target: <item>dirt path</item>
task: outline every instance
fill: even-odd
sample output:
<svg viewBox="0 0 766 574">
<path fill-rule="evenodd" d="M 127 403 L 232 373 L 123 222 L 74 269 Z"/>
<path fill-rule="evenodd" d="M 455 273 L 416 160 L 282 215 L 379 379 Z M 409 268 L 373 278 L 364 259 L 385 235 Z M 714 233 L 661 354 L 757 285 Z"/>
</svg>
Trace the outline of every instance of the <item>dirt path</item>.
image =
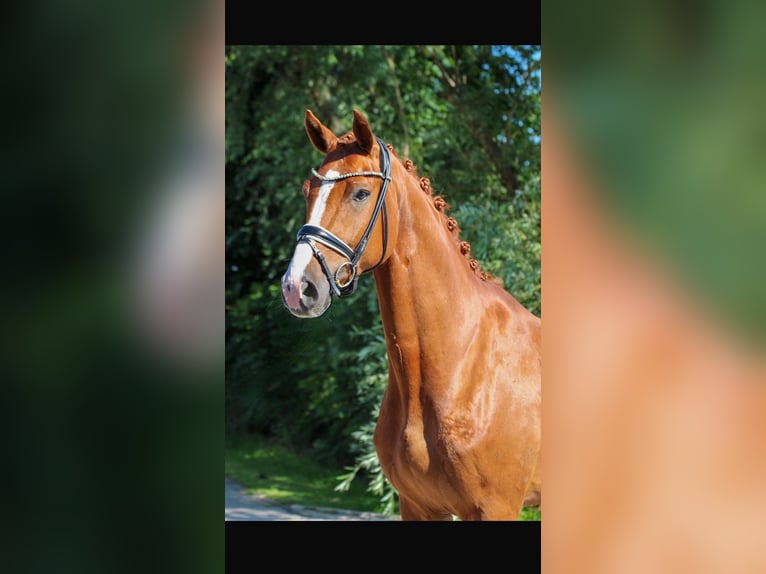
<svg viewBox="0 0 766 574">
<path fill-rule="evenodd" d="M 328 508 L 311 508 L 295 504 L 281 504 L 263 497 L 246 493 L 242 486 L 227 477 L 225 481 L 225 521 L 232 521 L 379 521 L 398 520 L 398 517 L 392 517 L 366 512 L 361 512 Z"/>
</svg>

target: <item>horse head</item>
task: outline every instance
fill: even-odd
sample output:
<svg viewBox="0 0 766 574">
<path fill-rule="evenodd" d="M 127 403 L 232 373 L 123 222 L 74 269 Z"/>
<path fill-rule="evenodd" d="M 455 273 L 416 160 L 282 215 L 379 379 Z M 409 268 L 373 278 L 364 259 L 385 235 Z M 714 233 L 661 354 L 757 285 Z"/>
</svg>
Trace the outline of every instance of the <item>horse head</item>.
<svg viewBox="0 0 766 574">
<path fill-rule="evenodd" d="M 319 121 L 311 111 L 307 109 L 304 122 L 307 134 L 312 145 L 325 156 L 324 161 L 302 185 L 307 207 L 306 223 L 298 232 L 296 249 L 281 282 L 283 303 L 293 315 L 303 318 L 318 317 L 328 309 L 334 296 L 348 296 L 355 291 L 359 275 L 382 265 L 389 256 L 390 230 L 395 229 L 393 194 L 388 192 L 391 179 L 390 152 L 384 143 L 374 135 L 368 121 L 361 112 L 355 109 L 352 130 L 340 138 Z"/>
</svg>

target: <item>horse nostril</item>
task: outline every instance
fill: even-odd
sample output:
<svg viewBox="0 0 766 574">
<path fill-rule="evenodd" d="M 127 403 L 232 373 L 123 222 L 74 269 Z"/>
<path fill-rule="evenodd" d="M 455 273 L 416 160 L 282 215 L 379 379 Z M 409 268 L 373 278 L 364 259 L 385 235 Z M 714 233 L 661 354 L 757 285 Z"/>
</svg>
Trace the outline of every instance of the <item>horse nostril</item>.
<svg viewBox="0 0 766 574">
<path fill-rule="evenodd" d="M 309 301 L 315 301 L 318 297 L 318 291 L 316 287 L 312 282 L 308 281 L 303 281 L 301 285 L 301 294 L 303 298 Z"/>
</svg>

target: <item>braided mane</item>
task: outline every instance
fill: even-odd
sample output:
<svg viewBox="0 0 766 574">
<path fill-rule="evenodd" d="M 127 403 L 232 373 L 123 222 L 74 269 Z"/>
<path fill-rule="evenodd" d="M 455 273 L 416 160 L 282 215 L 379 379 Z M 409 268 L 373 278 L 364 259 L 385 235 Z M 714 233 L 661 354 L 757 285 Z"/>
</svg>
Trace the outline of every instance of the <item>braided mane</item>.
<svg viewBox="0 0 766 574">
<path fill-rule="evenodd" d="M 402 160 L 397 154 L 393 146 L 389 142 L 386 145 L 389 151 L 403 166 L 409 175 L 413 177 L 422 191 L 432 198 L 432 205 L 441 215 L 448 230 L 454 237 L 460 253 L 467 261 L 470 267 L 477 277 L 484 281 L 488 281 L 502 284 L 501 280 L 481 270 L 480 266 L 477 260 L 471 256 L 471 246 L 469 242 L 464 240 L 459 239 L 460 230 L 457 222 L 454 218 L 446 216 L 450 207 L 441 195 L 434 196 L 434 191 L 431 186 L 429 178 L 418 176 L 415 164 L 409 159 Z"/>
</svg>

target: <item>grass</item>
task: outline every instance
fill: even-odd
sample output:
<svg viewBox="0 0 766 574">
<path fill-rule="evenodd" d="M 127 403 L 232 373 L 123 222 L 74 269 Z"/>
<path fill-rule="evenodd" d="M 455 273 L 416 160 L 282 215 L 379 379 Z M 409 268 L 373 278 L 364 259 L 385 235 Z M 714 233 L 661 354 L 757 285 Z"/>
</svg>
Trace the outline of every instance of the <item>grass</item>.
<svg viewBox="0 0 766 574">
<path fill-rule="evenodd" d="M 523 507 L 519 519 L 525 521 L 541 521 L 541 511 L 539 508 Z"/>
<path fill-rule="evenodd" d="M 284 504 L 299 504 L 309 507 L 336 508 L 369 512 L 380 512 L 381 504 L 377 496 L 366 490 L 367 483 L 364 477 L 357 478 L 346 492 L 338 492 L 333 489 L 340 483 L 337 477 L 345 471 L 322 467 L 311 459 L 257 437 L 247 437 L 229 441 L 225 450 L 225 474 L 244 486 L 246 492 L 265 496 Z M 541 521 L 540 509 L 524 508 L 519 520 Z"/>
<path fill-rule="evenodd" d="M 379 512 L 380 503 L 377 496 L 366 491 L 366 483 L 363 477 L 354 481 L 347 492 L 337 492 L 333 489 L 339 484 L 337 477 L 343 471 L 324 468 L 311 459 L 297 454 L 281 446 L 270 444 L 264 440 L 256 437 L 240 438 L 226 445 L 225 458 L 225 474 L 243 485 L 248 493 L 263 495 L 284 504 L 299 504 L 310 507 L 323 507 L 372 512 Z"/>
</svg>

